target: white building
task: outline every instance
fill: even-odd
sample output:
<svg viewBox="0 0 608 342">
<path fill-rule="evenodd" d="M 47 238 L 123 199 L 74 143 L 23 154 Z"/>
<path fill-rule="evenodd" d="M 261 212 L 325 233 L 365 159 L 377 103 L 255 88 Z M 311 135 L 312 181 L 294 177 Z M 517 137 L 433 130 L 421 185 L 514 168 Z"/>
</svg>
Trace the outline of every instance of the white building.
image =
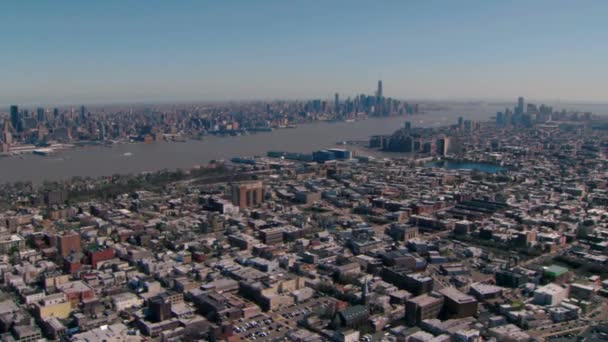
<svg viewBox="0 0 608 342">
<path fill-rule="evenodd" d="M 568 295 L 568 289 L 553 283 L 550 283 L 534 291 L 534 303 L 540 305 L 554 306 L 560 304 Z"/>
<path fill-rule="evenodd" d="M 349 330 L 335 331 L 334 334 L 334 341 L 339 342 L 358 342 L 360 334 L 359 331 L 351 329 L 347 329 Z"/>
<path fill-rule="evenodd" d="M 113 296 L 112 299 L 113 305 L 116 311 L 121 311 L 130 308 L 143 305 L 143 299 L 132 293 L 124 293 L 117 295 Z"/>
<path fill-rule="evenodd" d="M 98 328 L 82 333 L 74 335 L 71 340 L 73 342 L 83 342 L 106 341 L 114 341 L 133 342 L 137 342 L 142 341 L 142 338 L 136 334 L 137 335 L 130 334 L 128 327 L 120 323 L 110 325 L 104 325 Z"/>
<path fill-rule="evenodd" d="M 22 250 L 25 246 L 25 240 L 21 235 L 17 234 L 12 234 L 2 233 L 0 236 L 0 254 L 9 254 L 13 249 Z"/>
<path fill-rule="evenodd" d="M 435 336 L 432 334 L 423 331 L 419 331 L 409 336 L 406 339 L 407 342 L 448 342 L 451 340 L 450 336 L 446 334 L 442 334 L 437 336 Z"/>
<path fill-rule="evenodd" d="M 488 333 L 490 337 L 493 337 L 502 342 L 526 342 L 531 340 L 531 337 L 514 324 L 505 325 L 489 329 Z"/>
<path fill-rule="evenodd" d="M 46 295 L 44 291 L 41 291 L 41 292 L 29 294 L 24 296 L 25 303 L 29 305 L 30 304 L 37 302 L 38 302 L 43 299 Z"/>
<path fill-rule="evenodd" d="M 483 341 L 479 331 L 475 329 L 470 329 L 466 330 L 460 330 L 454 333 L 452 337 L 454 341 L 459 342 L 479 342 Z"/>
</svg>

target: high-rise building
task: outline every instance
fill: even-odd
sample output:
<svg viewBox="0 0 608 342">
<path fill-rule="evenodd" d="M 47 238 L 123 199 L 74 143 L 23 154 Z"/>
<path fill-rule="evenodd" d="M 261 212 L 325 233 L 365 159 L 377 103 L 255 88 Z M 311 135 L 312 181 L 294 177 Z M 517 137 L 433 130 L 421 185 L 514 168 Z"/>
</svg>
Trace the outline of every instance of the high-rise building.
<svg viewBox="0 0 608 342">
<path fill-rule="evenodd" d="M 441 156 L 445 156 L 448 154 L 449 148 L 449 144 L 450 140 L 449 137 L 442 137 L 438 139 L 437 138 L 436 144 L 437 154 Z"/>
<path fill-rule="evenodd" d="M 104 141 L 106 140 L 106 129 L 104 124 L 102 123 L 104 122 L 99 122 L 99 140 Z"/>
<path fill-rule="evenodd" d="M 523 114 L 524 112 L 524 99 L 523 97 L 519 97 L 518 99 L 518 103 L 517 107 L 515 111 L 516 114 Z"/>
<path fill-rule="evenodd" d="M 85 106 L 81 106 L 80 109 L 80 120 L 83 121 L 85 120 L 86 116 L 86 108 Z"/>
<path fill-rule="evenodd" d="M 340 110 L 339 93 L 335 93 L 335 102 L 334 104 L 335 108 L 335 112 L 337 115 L 340 111 Z"/>
<path fill-rule="evenodd" d="M 12 105 L 10 108 L 10 116 L 11 124 L 14 130 L 19 131 L 21 127 L 20 122 L 21 120 L 18 107 L 17 105 Z"/>
<path fill-rule="evenodd" d="M 506 124 L 505 119 L 505 115 L 504 113 L 499 111 L 496 115 L 496 125 L 499 127 L 501 127 L 505 125 Z"/>
<path fill-rule="evenodd" d="M 383 96 L 383 91 L 382 80 L 380 80 L 378 81 L 377 92 L 376 96 L 377 94 L 378 99 L 381 99 Z"/>
<path fill-rule="evenodd" d="M 149 318 L 154 322 L 161 322 L 170 318 L 171 318 L 171 302 L 162 296 L 156 296 L 149 299 L 148 310 L 149 308 Z"/>
<path fill-rule="evenodd" d="M 39 107 L 38 109 L 37 107 L 37 120 L 39 123 L 43 123 L 45 120 L 45 112 L 44 108 Z"/>
<path fill-rule="evenodd" d="M 264 196 L 264 191 L 263 182 L 259 181 L 250 182 L 236 183 L 232 185 L 231 190 L 231 195 L 233 204 L 242 208 L 248 208 L 255 207 L 262 204 Z"/>
</svg>

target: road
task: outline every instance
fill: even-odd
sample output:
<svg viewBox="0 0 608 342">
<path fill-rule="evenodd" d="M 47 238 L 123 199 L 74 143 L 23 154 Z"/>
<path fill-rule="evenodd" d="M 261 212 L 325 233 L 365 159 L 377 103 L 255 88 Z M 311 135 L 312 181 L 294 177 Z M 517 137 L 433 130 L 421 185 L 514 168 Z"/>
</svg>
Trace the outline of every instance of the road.
<svg viewBox="0 0 608 342">
<path fill-rule="evenodd" d="M 548 332 L 541 335 L 537 335 L 536 337 L 540 338 L 545 339 L 548 337 L 562 335 L 582 331 L 590 326 L 590 324 L 585 324 L 587 325 L 581 325 L 568 329 L 564 330 L 560 330 Z"/>
</svg>

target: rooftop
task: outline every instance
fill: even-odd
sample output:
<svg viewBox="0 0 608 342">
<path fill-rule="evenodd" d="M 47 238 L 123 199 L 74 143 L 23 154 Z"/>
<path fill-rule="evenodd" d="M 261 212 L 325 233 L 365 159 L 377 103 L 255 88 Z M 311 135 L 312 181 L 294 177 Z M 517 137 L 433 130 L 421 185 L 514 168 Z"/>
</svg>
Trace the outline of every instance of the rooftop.
<svg viewBox="0 0 608 342">
<path fill-rule="evenodd" d="M 569 270 L 566 268 L 561 266 L 555 265 L 551 265 L 551 266 L 544 268 L 545 275 L 546 274 L 550 274 L 555 276 L 559 276 L 568 272 Z"/>
<path fill-rule="evenodd" d="M 439 293 L 452 300 L 459 303 L 463 303 L 476 302 L 476 299 L 472 296 L 465 294 L 461 292 L 457 289 L 453 287 L 446 287 L 440 290 L 439 289 Z"/>
</svg>

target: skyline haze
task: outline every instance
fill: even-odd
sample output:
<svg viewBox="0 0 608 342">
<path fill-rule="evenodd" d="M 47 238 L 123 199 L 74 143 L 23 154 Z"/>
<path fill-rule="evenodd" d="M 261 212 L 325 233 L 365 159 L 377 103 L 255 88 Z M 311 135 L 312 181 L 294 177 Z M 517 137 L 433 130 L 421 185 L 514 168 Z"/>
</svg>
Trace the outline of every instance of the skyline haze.
<svg viewBox="0 0 608 342">
<path fill-rule="evenodd" d="M 514 1 L 507 3 L 472 1 L 453 3 L 435 1 L 370 3 L 358 1 L 324 3 L 311 1 L 249 3 L 242 1 L 217 4 L 189 1 L 170 2 L 150 1 L 87 3 L 66 0 L 49 3 L 3 3 L 0 7 L 6 18 L 0 23 L 0 37 L 11 52 L 0 55 L 0 73 L 6 81 L 0 84 L 0 104 L 47 104 L 222 101 L 231 100 L 330 98 L 337 92 L 341 98 L 370 92 L 379 78 L 386 84 L 386 97 L 433 100 L 511 99 L 521 95 L 533 99 L 591 102 L 606 102 L 603 87 L 608 71 L 602 63 L 608 56 L 608 48 L 600 44 L 605 33 L 602 23 L 608 4 L 601 1 L 585 1 L 585 6 L 567 1 Z"/>
</svg>

